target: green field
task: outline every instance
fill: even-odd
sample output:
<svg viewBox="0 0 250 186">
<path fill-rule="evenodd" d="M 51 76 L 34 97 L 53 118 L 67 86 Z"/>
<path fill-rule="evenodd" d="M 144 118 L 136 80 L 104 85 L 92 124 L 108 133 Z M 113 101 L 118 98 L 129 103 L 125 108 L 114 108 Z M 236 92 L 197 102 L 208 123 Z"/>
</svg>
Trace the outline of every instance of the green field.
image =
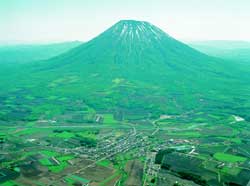
<svg viewBox="0 0 250 186">
<path fill-rule="evenodd" d="M 220 171 L 223 173 L 225 173 L 233 176 L 237 176 L 242 170 L 241 168 L 233 167 L 222 167 L 224 168 Z"/>
<path fill-rule="evenodd" d="M 0 186 L 17 186 L 17 183 L 14 181 L 8 181 L 0 184 L 2 185 Z M 19 186 L 19 185 L 18 184 L 18 186 Z M 21 186 L 21 185 L 20 184 L 20 186 Z"/>
<path fill-rule="evenodd" d="M 56 134 L 51 135 L 51 137 L 57 137 L 65 139 L 68 139 L 73 137 L 76 135 L 73 133 L 64 131 L 64 132 Z"/>
<path fill-rule="evenodd" d="M 232 163 L 240 162 L 244 162 L 248 159 L 247 158 L 240 156 L 230 155 L 232 154 L 220 153 L 219 152 L 214 154 L 214 158 L 220 161 Z"/>
<path fill-rule="evenodd" d="M 114 125 L 112 124 L 117 124 L 117 122 L 114 118 L 113 114 L 103 114 L 104 120 L 104 124 L 109 124 Z"/>
<path fill-rule="evenodd" d="M 108 160 L 103 160 L 98 162 L 97 161 L 97 165 L 107 167 L 112 163 Z"/>
</svg>

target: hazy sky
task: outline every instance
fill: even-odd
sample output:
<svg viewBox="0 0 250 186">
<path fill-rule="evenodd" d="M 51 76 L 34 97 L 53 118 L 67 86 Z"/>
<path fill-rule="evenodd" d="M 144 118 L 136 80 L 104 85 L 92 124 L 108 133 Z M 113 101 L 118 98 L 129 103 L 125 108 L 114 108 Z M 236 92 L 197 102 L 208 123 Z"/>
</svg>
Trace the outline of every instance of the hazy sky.
<svg viewBox="0 0 250 186">
<path fill-rule="evenodd" d="M 0 41 L 13 41 L 38 42 L 76 40 L 87 41 L 106 29 L 121 19 L 132 19 L 149 21 L 162 29 L 169 34 L 178 39 L 187 40 L 250 40 L 250 0 L 0 0 Z"/>
</svg>

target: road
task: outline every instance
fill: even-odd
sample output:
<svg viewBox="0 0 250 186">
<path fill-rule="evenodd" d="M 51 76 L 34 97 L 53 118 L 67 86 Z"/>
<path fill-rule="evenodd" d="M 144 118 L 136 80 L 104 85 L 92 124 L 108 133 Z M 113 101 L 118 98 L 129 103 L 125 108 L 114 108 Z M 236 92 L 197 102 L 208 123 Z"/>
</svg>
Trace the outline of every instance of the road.
<svg viewBox="0 0 250 186">
<path fill-rule="evenodd" d="M 158 171 L 157 169 L 157 172 L 154 172 L 155 160 L 156 153 L 149 152 L 148 154 L 147 152 L 147 154 L 144 166 L 145 177 L 144 179 L 143 186 L 146 186 L 148 181 L 148 175 L 155 175 L 153 176 L 157 177 Z M 148 162 L 148 166 L 147 164 Z M 154 173 L 156 174 L 153 174 Z"/>
<path fill-rule="evenodd" d="M 151 135 L 153 136 L 154 135 L 158 132 L 160 128 L 159 127 L 156 123 L 158 123 L 156 122 L 162 120 L 160 118 L 155 120 L 152 122 L 152 123 L 155 128 L 155 129 L 152 133 Z"/>
<path fill-rule="evenodd" d="M 148 154 L 147 152 L 146 157 L 144 164 L 144 168 L 145 176 L 144 180 L 143 185 L 144 186 L 146 185 L 148 173 L 147 164 L 149 157 L 148 159 Z"/>
</svg>

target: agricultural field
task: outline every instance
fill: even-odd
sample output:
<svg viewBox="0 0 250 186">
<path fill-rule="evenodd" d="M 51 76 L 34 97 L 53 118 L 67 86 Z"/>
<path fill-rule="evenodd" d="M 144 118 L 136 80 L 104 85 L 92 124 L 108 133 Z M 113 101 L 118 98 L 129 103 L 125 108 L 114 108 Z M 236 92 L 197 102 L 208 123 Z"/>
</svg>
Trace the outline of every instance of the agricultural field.
<svg viewBox="0 0 250 186">
<path fill-rule="evenodd" d="M 29 96 L 25 92 L 19 91 L 19 96 L 13 94 L 3 99 L 1 117 L 5 124 L 0 130 L 1 148 L 1 170 L 10 170 L 9 177 L 5 176 L 0 180 L 2 185 L 44 185 L 48 184 L 61 185 L 72 185 L 79 183 L 93 185 L 111 185 L 118 184 L 127 186 L 134 182 L 138 184 L 164 185 L 164 183 L 173 183 L 177 180 L 181 183 L 185 183 L 202 185 L 207 184 L 220 185 L 224 180 L 243 185 L 250 179 L 248 175 L 249 160 L 248 143 L 249 135 L 247 121 L 238 121 L 235 116 L 229 114 L 219 115 L 215 113 L 195 112 L 179 114 L 163 115 L 158 118 L 145 117 L 146 110 L 140 110 L 117 112 L 104 112 L 98 111 L 86 103 L 80 100 L 76 101 L 56 96 L 48 98 L 50 103 L 43 104 L 43 99 Z M 171 149 L 171 154 L 164 154 L 162 162 L 156 162 L 155 155 L 150 155 L 151 152 L 158 152 L 165 149 Z M 218 173 L 221 178 L 218 180 Z M 60 102 L 60 107 L 56 106 Z M 34 179 L 39 180 L 34 183 Z M 21 99 L 23 95 L 27 96 Z M 241 179 L 237 179 L 240 175 Z"/>
<path fill-rule="evenodd" d="M 134 185 L 155 185 L 174 184 L 176 181 L 181 184 L 191 186 L 221 185 L 222 183 L 231 184 L 246 185 L 250 178 L 250 152 L 246 149 L 250 149 L 248 122 L 244 120 L 239 121 L 233 116 L 224 116 L 209 115 L 205 118 L 203 113 L 194 113 L 186 115 L 163 115 L 156 119 L 149 119 L 141 125 L 136 124 L 135 120 L 117 119 L 115 113 L 104 113 L 98 112 L 85 105 L 86 112 L 92 114 L 91 127 L 89 122 L 80 124 L 76 122 L 63 119 L 61 114 L 50 119 L 42 119 L 26 122 L 20 121 L 20 125 L 6 125 L 0 129 L 1 155 L 1 166 L 2 176 L 0 180 L 1 185 L 45 185 L 49 184 L 56 185 L 69 185 L 82 184 L 110 186 L 117 184 L 128 186 Z M 74 115 L 75 111 L 72 107 L 70 114 Z M 218 123 L 214 126 L 215 118 Z M 203 120 L 199 119 L 203 114 Z"/>
<path fill-rule="evenodd" d="M 1 98 L 1 104 L 0 121 L 5 125 L 0 129 L 1 157 L 0 155 L 2 176 L 0 180 L 1 185 L 32 185 L 72 185 L 81 184 L 109 186 L 118 185 L 130 186 L 134 184 L 139 185 L 162 186 L 167 184 L 174 185 L 177 181 L 180 185 L 201 186 L 213 185 L 234 184 L 245 186 L 250 181 L 250 143 L 249 122 L 243 116 L 239 116 L 228 113 L 218 114 L 217 109 L 196 111 L 195 109 L 190 112 L 163 114 L 158 115 L 148 114 L 147 108 L 130 105 L 128 109 L 118 109 L 114 112 L 101 109 L 81 100 L 77 100 L 61 95 L 51 96 L 45 99 L 33 96 L 24 91 L 18 90 L 16 92 Z M 75 77 L 64 79 L 54 82 L 53 86 L 64 81 L 76 81 Z M 126 82 L 122 81 L 115 81 L 116 86 Z"/>
</svg>

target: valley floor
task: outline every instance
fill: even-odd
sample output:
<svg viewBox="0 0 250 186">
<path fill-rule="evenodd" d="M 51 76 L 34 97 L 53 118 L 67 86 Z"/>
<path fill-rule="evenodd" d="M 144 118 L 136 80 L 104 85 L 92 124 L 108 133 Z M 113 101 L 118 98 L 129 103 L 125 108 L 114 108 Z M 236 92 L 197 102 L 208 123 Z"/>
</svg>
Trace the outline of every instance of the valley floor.
<svg viewBox="0 0 250 186">
<path fill-rule="evenodd" d="M 71 185 L 87 185 L 94 186 L 98 185 L 117 186 L 149 185 L 154 186 L 178 185 L 182 186 L 212 185 L 239 185 L 246 186 L 250 179 L 250 143 L 249 138 L 250 134 L 248 126 L 244 119 L 234 116 L 224 119 L 223 123 L 215 125 L 203 122 L 185 122 L 182 116 L 172 116 L 162 115 L 159 119 L 142 123 L 115 120 L 111 114 L 100 114 L 96 115 L 96 120 L 103 120 L 98 123 L 62 123 L 50 120 L 41 120 L 28 123 L 24 126 L 16 125 L 8 125 L 0 129 L 0 162 L 0 185 L 7 186 L 16 185 L 20 186 Z"/>
</svg>

